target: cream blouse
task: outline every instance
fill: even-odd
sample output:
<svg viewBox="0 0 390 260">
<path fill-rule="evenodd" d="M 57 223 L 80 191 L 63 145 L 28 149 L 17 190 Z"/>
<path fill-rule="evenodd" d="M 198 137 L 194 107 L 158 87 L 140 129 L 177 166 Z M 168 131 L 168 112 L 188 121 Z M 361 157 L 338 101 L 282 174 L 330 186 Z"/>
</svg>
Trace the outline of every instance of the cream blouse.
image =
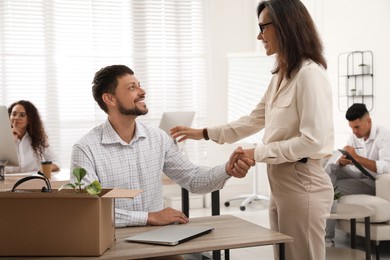
<svg viewBox="0 0 390 260">
<path fill-rule="evenodd" d="M 279 75 L 274 75 L 261 101 L 251 113 L 225 125 L 208 128 L 209 138 L 219 143 L 232 143 L 264 129 L 263 143 L 256 146 L 255 153 L 255 161 L 276 164 L 296 161 L 306 157 L 314 159 L 321 159 L 331 154 L 334 146 L 333 110 L 331 86 L 325 69 L 312 61 L 306 61 L 295 75 L 288 80 L 284 77 L 278 89 Z"/>
</svg>

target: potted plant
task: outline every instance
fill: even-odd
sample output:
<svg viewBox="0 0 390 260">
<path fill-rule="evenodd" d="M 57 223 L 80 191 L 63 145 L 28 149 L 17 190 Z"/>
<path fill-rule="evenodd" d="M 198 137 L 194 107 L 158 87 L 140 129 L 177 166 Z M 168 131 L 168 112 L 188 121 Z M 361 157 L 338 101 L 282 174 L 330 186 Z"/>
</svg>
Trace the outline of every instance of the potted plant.
<svg viewBox="0 0 390 260">
<path fill-rule="evenodd" d="M 342 196 L 340 192 L 336 191 L 337 187 L 336 185 L 334 188 L 334 192 L 333 203 L 331 209 L 331 213 L 335 213 L 337 212 L 337 208 L 339 200 Z"/>
<path fill-rule="evenodd" d="M 58 190 L 59 191 L 60 191 L 65 188 L 70 188 L 74 189 L 77 193 L 80 193 L 87 192 L 88 194 L 95 195 L 99 194 L 102 191 L 101 184 L 96 180 L 91 183 L 83 188 L 84 184 L 82 180 L 85 176 L 87 172 L 84 168 L 77 168 L 77 167 L 73 169 L 73 174 L 76 178 L 76 182 L 74 183 L 68 183 L 61 186 Z"/>
</svg>

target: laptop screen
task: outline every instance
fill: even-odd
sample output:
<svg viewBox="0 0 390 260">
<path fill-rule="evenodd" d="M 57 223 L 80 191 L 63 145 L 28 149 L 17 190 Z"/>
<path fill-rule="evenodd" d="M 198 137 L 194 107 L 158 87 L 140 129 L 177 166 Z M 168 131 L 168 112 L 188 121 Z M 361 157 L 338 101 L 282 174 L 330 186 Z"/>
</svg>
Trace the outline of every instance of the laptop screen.
<svg viewBox="0 0 390 260">
<path fill-rule="evenodd" d="M 190 127 L 192 124 L 194 118 L 195 112 L 193 111 L 178 111 L 176 112 L 164 112 L 160 121 L 159 129 L 160 128 L 163 130 L 169 135 L 169 130 L 174 127 L 180 125 Z"/>
<path fill-rule="evenodd" d="M 19 166 L 19 164 L 14 138 L 12 133 L 11 126 L 9 119 L 8 112 L 6 106 L 0 106 L 0 160 L 3 165 L 3 161 L 8 166 Z"/>
</svg>

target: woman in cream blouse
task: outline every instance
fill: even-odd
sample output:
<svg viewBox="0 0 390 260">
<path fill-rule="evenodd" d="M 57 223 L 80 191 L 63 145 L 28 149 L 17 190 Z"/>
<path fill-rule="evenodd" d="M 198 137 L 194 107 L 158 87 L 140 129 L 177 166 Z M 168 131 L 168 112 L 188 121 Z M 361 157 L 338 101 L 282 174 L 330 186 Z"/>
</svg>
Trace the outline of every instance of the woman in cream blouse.
<svg viewBox="0 0 390 260">
<path fill-rule="evenodd" d="M 273 76 L 266 92 L 257 106 L 250 114 L 228 124 L 204 129 L 195 129 L 178 126 L 171 130 L 172 136 L 180 141 L 187 139 L 210 139 L 218 143 L 232 143 L 257 132 L 264 128 L 264 136 L 262 142 L 253 149 L 243 150 L 243 155 L 261 162 L 267 163 L 267 171 L 271 189 L 270 210 L 270 224 L 272 229 L 293 237 L 295 242 L 286 244 L 286 259 L 291 260 L 325 259 L 325 225 L 333 199 L 333 190 L 331 181 L 321 165 L 321 159 L 332 154 L 334 140 L 331 86 L 326 73 L 327 64 L 322 53 L 322 44 L 313 22 L 305 6 L 298 0 L 271 0 L 260 3 L 257 10 L 260 32 L 257 39 L 263 43 L 267 55 L 276 55 L 276 61 Z M 276 248 L 274 258 L 278 260 L 278 253 Z"/>
</svg>

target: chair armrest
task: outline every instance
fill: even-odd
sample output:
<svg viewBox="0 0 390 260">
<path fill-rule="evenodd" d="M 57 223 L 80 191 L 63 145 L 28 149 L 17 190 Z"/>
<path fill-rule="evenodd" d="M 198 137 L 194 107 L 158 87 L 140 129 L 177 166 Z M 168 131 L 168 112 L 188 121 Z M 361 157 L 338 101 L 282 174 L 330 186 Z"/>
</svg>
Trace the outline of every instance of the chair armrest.
<svg viewBox="0 0 390 260">
<path fill-rule="evenodd" d="M 377 175 L 375 183 L 376 187 L 376 196 L 383 198 L 390 202 L 390 174 L 380 174 L 382 175 Z"/>
</svg>

